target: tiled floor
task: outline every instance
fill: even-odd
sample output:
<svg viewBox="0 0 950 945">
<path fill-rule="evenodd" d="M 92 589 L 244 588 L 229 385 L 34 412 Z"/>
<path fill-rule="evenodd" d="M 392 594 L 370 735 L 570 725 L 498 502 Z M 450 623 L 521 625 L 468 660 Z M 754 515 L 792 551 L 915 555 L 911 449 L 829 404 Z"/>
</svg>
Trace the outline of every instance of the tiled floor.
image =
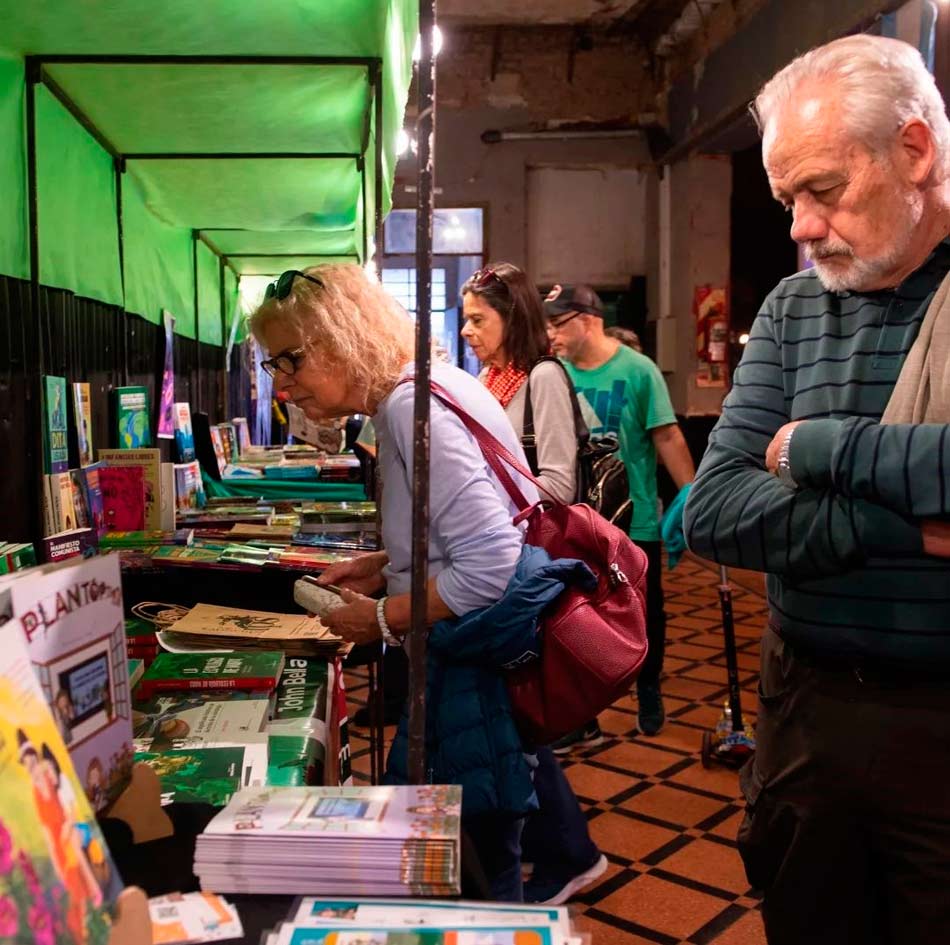
<svg viewBox="0 0 950 945">
<path fill-rule="evenodd" d="M 600 723 L 608 739 L 601 747 L 565 759 L 565 771 L 590 821 L 591 834 L 610 861 L 605 876 L 573 902 L 579 927 L 591 933 L 595 945 L 762 945 L 765 941 L 755 893 L 749 888 L 734 841 L 742 814 L 736 772 L 722 767 L 703 769 L 700 758 L 701 735 L 715 726 L 727 694 L 716 571 L 687 556 L 674 571 L 664 574 L 669 633 L 663 687 L 668 721 L 660 736 L 648 739 L 636 733 L 636 706 L 632 698 L 623 699 L 601 715 Z M 754 710 L 759 638 L 766 618 L 761 575 L 730 574 L 744 711 Z M 351 733 L 356 783 L 369 781 L 368 743 L 358 730 Z M 355 675 L 348 680 L 353 707 L 365 699 L 366 678 Z"/>
</svg>

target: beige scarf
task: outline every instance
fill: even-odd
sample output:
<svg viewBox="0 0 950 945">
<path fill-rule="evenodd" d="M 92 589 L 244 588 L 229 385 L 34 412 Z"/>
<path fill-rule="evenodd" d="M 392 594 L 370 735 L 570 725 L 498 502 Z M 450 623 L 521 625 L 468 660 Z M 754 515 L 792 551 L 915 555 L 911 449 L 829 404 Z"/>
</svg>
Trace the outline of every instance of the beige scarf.
<svg viewBox="0 0 950 945">
<path fill-rule="evenodd" d="M 950 273 L 941 283 L 926 313 L 917 337 L 905 360 L 890 399 L 881 419 L 882 423 L 895 424 L 950 423 Z"/>
</svg>

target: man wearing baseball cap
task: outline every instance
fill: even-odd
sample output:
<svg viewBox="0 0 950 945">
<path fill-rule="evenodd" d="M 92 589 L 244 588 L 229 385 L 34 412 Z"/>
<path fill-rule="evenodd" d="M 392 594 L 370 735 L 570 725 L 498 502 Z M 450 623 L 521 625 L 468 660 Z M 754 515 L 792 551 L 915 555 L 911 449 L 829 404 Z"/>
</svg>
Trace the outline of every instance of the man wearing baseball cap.
<svg viewBox="0 0 950 945">
<path fill-rule="evenodd" d="M 637 683 L 639 730 L 645 735 L 658 735 L 666 719 L 659 685 L 665 644 L 665 617 L 663 605 L 661 544 L 657 508 L 657 455 L 661 458 L 678 488 L 682 490 L 694 479 L 694 465 L 671 404 L 666 383 L 653 361 L 605 334 L 603 306 L 596 292 L 589 285 L 555 285 L 544 302 L 553 352 L 563 360 L 579 394 L 585 398 L 597 416 L 591 423 L 591 436 L 618 435 L 621 455 L 626 470 L 633 509 L 630 536 L 648 556 L 647 594 L 648 654 Z M 554 749 L 562 754 L 574 747 L 587 747 L 603 740 L 596 719 L 587 727 L 564 738 Z"/>
</svg>

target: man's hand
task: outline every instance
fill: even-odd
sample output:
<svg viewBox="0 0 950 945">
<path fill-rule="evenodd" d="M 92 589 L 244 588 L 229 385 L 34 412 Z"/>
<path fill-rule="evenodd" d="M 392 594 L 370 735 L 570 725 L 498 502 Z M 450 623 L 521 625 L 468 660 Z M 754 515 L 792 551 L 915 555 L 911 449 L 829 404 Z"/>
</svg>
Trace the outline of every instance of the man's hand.
<svg viewBox="0 0 950 945">
<path fill-rule="evenodd" d="M 363 595 L 370 595 L 385 588 L 385 580 L 382 574 L 382 568 L 388 561 L 388 555 L 384 552 L 374 552 L 351 560 L 330 565 L 317 579 L 318 585 L 332 584 L 349 589 Z"/>
<path fill-rule="evenodd" d="M 942 520 L 924 520 L 921 525 L 921 530 L 923 538 L 923 549 L 926 554 L 943 558 L 950 558 L 950 521 Z"/>
<path fill-rule="evenodd" d="M 376 615 L 377 601 L 343 588 L 340 596 L 345 605 L 328 612 L 322 619 L 323 624 L 336 634 L 349 642 L 362 645 L 381 639 L 381 632 Z"/>
<path fill-rule="evenodd" d="M 769 445 L 766 452 L 766 466 L 769 472 L 773 474 L 777 474 L 779 454 L 782 445 L 787 437 L 802 421 L 795 421 L 786 424 L 781 427 L 775 435 Z"/>
</svg>

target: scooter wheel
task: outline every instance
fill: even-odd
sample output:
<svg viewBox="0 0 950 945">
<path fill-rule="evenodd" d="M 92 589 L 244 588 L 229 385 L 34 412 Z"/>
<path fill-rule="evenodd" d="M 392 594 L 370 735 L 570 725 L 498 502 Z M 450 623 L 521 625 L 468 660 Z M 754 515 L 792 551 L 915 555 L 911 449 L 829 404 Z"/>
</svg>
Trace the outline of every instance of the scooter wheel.
<svg viewBox="0 0 950 945">
<path fill-rule="evenodd" d="M 701 757 L 702 764 L 704 768 L 710 768 L 712 764 L 713 749 L 711 732 L 703 732 L 702 740 Z"/>
</svg>

